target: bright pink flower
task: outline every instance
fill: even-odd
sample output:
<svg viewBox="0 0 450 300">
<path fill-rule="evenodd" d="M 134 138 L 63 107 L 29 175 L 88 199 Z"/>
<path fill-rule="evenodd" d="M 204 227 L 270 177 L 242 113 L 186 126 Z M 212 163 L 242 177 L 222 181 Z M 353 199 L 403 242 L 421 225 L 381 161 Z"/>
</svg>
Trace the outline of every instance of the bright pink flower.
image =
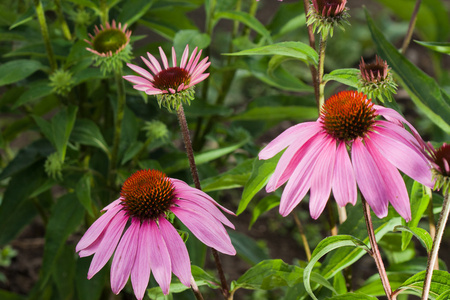
<svg viewBox="0 0 450 300">
<path fill-rule="evenodd" d="M 177 60 L 174 48 L 172 48 L 172 67 L 169 67 L 168 59 L 160 46 L 159 48 L 160 54 L 163 64 L 162 68 L 156 57 L 147 52 L 148 60 L 142 56 L 141 58 L 152 73 L 140 67 L 132 64 L 127 64 L 130 68 L 141 76 L 128 75 L 123 77 L 127 80 L 135 84 L 134 89 L 142 91 L 149 95 L 168 94 L 175 94 L 190 88 L 207 78 L 210 73 L 202 73 L 209 67 L 208 56 L 199 62 L 201 56 L 202 50 L 197 53 L 198 48 L 195 48 L 188 61 L 189 53 L 189 46 L 187 45 L 183 53 L 179 67 L 177 65 Z"/>
<path fill-rule="evenodd" d="M 164 294 L 168 294 L 171 280 L 171 273 L 175 274 L 185 286 L 190 286 L 191 272 L 189 255 L 186 247 L 178 232 L 167 219 L 167 214 L 173 213 L 203 243 L 225 254 L 235 255 L 236 252 L 225 229 L 223 224 L 234 229 L 233 225 L 221 212 L 218 207 L 230 214 L 234 214 L 218 204 L 209 196 L 205 193 L 188 185 L 182 181 L 168 177 L 160 171 L 152 170 L 142 170 L 133 174 L 124 182 L 120 198 L 114 201 L 102 210 L 107 212 L 93 223 L 75 247 L 81 258 L 94 254 L 88 273 L 88 279 L 92 278 L 108 261 L 115 251 L 111 267 L 111 288 L 116 295 L 121 291 L 131 275 L 131 282 L 137 299 L 142 299 L 148 284 L 151 272 L 161 288 Z M 129 227 L 125 230 L 127 223 Z"/>
<path fill-rule="evenodd" d="M 424 143 L 413 126 L 394 110 L 373 104 L 364 94 L 352 91 L 343 91 L 328 99 L 322 108 L 320 116 L 316 122 L 307 122 L 290 127 L 265 147 L 259 154 L 259 159 L 269 159 L 287 147 L 278 163 L 276 168 L 266 187 L 267 192 L 273 192 L 287 181 L 280 203 L 280 214 L 286 217 L 299 203 L 310 189 L 310 216 L 315 219 L 319 217 L 325 206 L 332 190 L 335 199 L 341 207 L 349 203 L 355 204 L 357 199 L 357 186 L 377 216 L 381 218 L 387 215 L 389 202 L 406 221 L 411 219 L 409 197 L 402 177 L 397 169 L 414 179 L 428 186 L 433 187 L 430 166 L 424 153 Z M 414 134 L 409 133 L 401 123 L 406 123 Z M 375 119 L 382 115 L 386 120 Z"/>
</svg>

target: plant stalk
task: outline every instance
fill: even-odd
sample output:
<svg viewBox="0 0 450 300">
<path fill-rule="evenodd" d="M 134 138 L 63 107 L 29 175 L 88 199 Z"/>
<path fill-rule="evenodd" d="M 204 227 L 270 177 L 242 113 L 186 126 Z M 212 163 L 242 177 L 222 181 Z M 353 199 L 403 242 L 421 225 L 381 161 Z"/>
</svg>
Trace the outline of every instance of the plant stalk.
<svg viewBox="0 0 450 300">
<path fill-rule="evenodd" d="M 189 161 L 190 168 L 194 183 L 194 184 L 197 189 L 201 190 L 201 187 L 197 169 L 194 157 L 194 154 L 191 141 L 188 127 L 184 111 L 182 104 L 180 104 L 177 110 L 177 114 L 183 138 L 187 156 Z M 228 299 L 230 294 L 219 256 L 217 250 L 211 248 L 214 259 L 219 276 L 221 283 L 222 293 L 225 299 Z"/>
<path fill-rule="evenodd" d="M 316 101 L 318 104 L 320 98 L 318 84 L 317 69 L 312 65 L 309 66 L 312 78 L 314 89 Z M 307 26 L 309 42 L 310 43 L 310 47 L 315 50 L 315 38 L 313 30 L 312 25 L 308 25 L 310 26 Z M 308 13 L 310 8 L 310 4 L 309 0 L 304 0 L 304 5 L 305 17 L 306 17 Z"/>
<path fill-rule="evenodd" d="M 423 287 L 422 300 L 427 300 L 430 290 L 432 276 L 433 270 L 438 258 L 438 254 L 441 242 L 446 225 L 450 211 L 450 193 L 447 191 L 445 195 L 442 208 L 437 226 L 436 235 L 433 241 L 432 249 L 428 260 L 426 274 Z"/>
<path fill-rule="evenodd" d="M 319 86 L 319 98 L 317 104 L 318 104 L 319 114 L 324 102 L 324 93 L 325 83 L 323 82 L 324 70 L 325 51 L 327 42 L 327 36 L 320 35 L 319 46 L 319 62 L 317 76 L 317 82 Z"/>
<path fill-rule="evenodd" d="M 42 2 L 39 0 L 34 0 L 34 3 L 38 20 L 40 26 L 41 32 L 46 50 L 52 74 L 57 68 L 57 64 L 56 60 L 51 44 L 47 25 L 45 16 L 45 12 L 43 8 Z"/>
<path fill-rule="evenodd" d="M 376 240 L 370 212 L 370 207 L 369 205 L 362 195 L 361 196 L 363 207 L 365 220 L 371 246 L 371 255 L 374 259 L 379 273 L 382 284 L 388 300 L 392 300 L 392 292 L 388 277 L 386 272 Z"/>
<path fill-rule="evenodd" d="M 191 275 L 191 288 L 197 300 L 204 300 L 204 299 L 193 277 Z"/>
<path fill-rule="evenodd" d="M 63 11 L 62 9 L 61 0 L 54 0 L 55 4 L 58 18 L 58 20 L 61 26 L 64 36 L 67 40 L 71 40 L 72 38 L 72 36 L 70 30 L 66 21 L 64 17 Z"/>
<path fill-rule="evenodd" d="M 311 257 L 311 252 L 308 241 L 304 232 L 304 229 L 302 224 L 296 213 L 293 213 L 294 220 L 298 228 L 303 244 L 306 256 L 308 261 L 310 261 Z"/>
<path fill-rule="evenodd" d="M 407 33 L 403 42 L 401 53 L 404 54 L 405 54 L 406 51 L 410 42 L 415 26 L 416 20 L 417 20 L 417 16 L 422 0 L 417 0 L 411 17 Z"/>
</svg>

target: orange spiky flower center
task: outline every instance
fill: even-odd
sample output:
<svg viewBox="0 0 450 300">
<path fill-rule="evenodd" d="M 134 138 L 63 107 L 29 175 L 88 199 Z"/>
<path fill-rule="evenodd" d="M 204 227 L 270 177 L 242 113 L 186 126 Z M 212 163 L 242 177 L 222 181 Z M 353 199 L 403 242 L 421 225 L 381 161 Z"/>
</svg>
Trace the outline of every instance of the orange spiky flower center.
<svg viewBox="0 0 450 300">
<path fill-rule="evenodd" d="M 140 170 L 130 176 L 124 183 L 121 191 L 122 203 L 130 216 L 136 217 L 142 219 L 156 219 L 167 211 L 172 204 L 174 199 L 174 188 L 172 183 L 169 178 L 163 173 L 157 170 Z"/>
<path fill-rule="evenodd" d="M 128 44 L 129 40 L 128 36 L 121 30 L 117 28 L 105 28 L 97 33 L 94 37 L 92 42 L 92 46 L 94 50 L 102 54 L 115 53 L 119 50 L 124 47 L 124 45 Z"/>
<path fill-rule="evenodd" d="M 351 141 L 358 137 L 364 137 L 372 125 L 375 121 L 376 111 L 373 107 L 373 103 L 363 94 L 355 91 L 343 91 L 329 98 L 322 107 L 321 112 L 321 122 L 326 132 L 335 138 L 342 141 Z"/>
<path fill-rule="evenodd" d="M 171 68 L 164 69 L 156 75 L 154 76 L 153 83 L 155 87 L 161 90 L 167 90 L 172 89 L 176 91 L 181 84 L 188 85 L 190 81 L 190 74 L 186 69 L 178 67 L 169 67 Z"/>
</svg>

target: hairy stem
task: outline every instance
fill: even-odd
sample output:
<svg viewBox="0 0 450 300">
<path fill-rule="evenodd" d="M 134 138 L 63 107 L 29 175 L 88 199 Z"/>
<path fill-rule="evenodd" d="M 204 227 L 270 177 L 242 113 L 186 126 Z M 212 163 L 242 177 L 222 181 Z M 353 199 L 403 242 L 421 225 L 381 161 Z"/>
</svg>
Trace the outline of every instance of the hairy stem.
<svg viewBox="0 0 450 300">
<path fill-rule="evenodd" d="M 382 284 L 388 300 L 392 300 L 392 292 L 388 277 L 386 272 L 376 240 L 370 212 L 370 207 L 366 200 L 361 196 L 363 207 L 365 220 L 370 242 L 371 246 L 371 254 L 375 261 L 380 277 Z"/>
<path fill-rule="evenodd" d="M 319 86 L 319 99 L 317 103 L 318 105 L 319 112 L 320 114 L 320 110 L 324 103 L 324 93 L 325 83 L 323 82 L 324 68 L 325 52 L 327 41 L 327 37 L 322 35 L 320 36 L 319 47 L 319 62 L 317 76 L 317 82 Z"/>
<path fill-rule="evenodd" d="M 189 161 L 190 168 L 194 183 L 194 184 L 197 189 L 201 190 L 201 187 L 197 169 L 194 157 L 194 154 L 191 141 L 188 127 L 182 104 L 180 104 L 177 110 L 177 114 L 183 138 L 187 156 Z M 223 270 L 222 265 L 218 253 L 215 249 L 211 248 L 215 263 L 217 268 L 221 283 L 222 293 L 227 300 L 230 294 Z"/>
<path fill-rule="evenodd" d="M 448 218 L 450 211 L 450 195 L 448 191 L 447 191 L 444 197 L 444 201 L 437 226 L 436 234 L 433 243 L 432 249 L 428 260 L 425 279 L 424 282 L 422 297 L 423 300 L 427 300 L 429 293 L 430 289 L 433 270 L 435 265 L 437 261 L 440 245 Z"/>
<path fill-rule="evenodd" d="M 415 26 L 416 20 L 417 20 L 417 16 L 422 0 L 417 0 L 411 17 L 407 33 L 403 42 L 401 53 L 404 54 L 405 54 L 406 51 L 410 42 Z"/>
<path fill-rule="evenodd" d="M 204 299 L 195 281 L 193 277 L 191 275 L 191 288 L 197 300 L 202 300 Z"/>
<path fill-rule="evenodd" d="M 57 64 L 56 60 L 51 44 L 47 25 L 45 16 L 45 12 L 43 8 L 42 2 L 39 0 L 34 0 L 34 3 L 38 20 L 40 26 L 41 32 L 46 50 L 52 74 L 57 68 Z"/>
<path fill-rule="evenodd" d="M 317 104 L 318 103 L 320 98 L 318 84 L 317 70 L 313 65 L 309 65 L 312 78 L 315 94 Z M 315 51 L 315 37 L 313 31 L 312 25 L 308 25 L 310 26 L 307 26 L 309 42 L 310 43 L 310 47 L 314 49 Z M 310 8 L 310 4 L 309 0 L 304 0 L 304 5 L 305 17 L 308 13 Z"/>
</svg>

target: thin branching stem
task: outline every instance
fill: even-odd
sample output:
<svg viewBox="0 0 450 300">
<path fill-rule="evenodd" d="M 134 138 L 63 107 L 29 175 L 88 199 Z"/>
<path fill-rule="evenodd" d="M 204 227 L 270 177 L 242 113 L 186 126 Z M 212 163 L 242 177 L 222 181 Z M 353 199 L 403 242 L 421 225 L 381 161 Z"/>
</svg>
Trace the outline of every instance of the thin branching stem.
<svg viewBox="0 0 450 300">
<path fill-rule="evenodd" d="M 308 261 L 312 260 L 311 259 L 311 252 L 308 241 L 304 232 L 304 229 L 302 224 L 296 213 L 293 213 L 294 220 L 296 224 L 300 234 L 303 244 L 306 256 Z"/>
<path fill-rule="evenodd" d="M 412 35 L 414 31 L 415 25 L 417 18 L 418 11 L 419 11 L 422 0 L 417 0 L 411 17 L 407 33 L 403 42 L 401 53 L 404 54 L 405 54 L 406 51 L 410 42 Z"/>
<path fill-rule="evenodd" d="M 46 50 L 52 74 L 57 68 L 57 64 L 56 60 L 50 40 L 48 29 L 46 21 L 45 12 L 41 1 L 39 0 L 34 0 L 34 3 L 38 20 L 41 31 L 42 36 Z"/>
</svg>

